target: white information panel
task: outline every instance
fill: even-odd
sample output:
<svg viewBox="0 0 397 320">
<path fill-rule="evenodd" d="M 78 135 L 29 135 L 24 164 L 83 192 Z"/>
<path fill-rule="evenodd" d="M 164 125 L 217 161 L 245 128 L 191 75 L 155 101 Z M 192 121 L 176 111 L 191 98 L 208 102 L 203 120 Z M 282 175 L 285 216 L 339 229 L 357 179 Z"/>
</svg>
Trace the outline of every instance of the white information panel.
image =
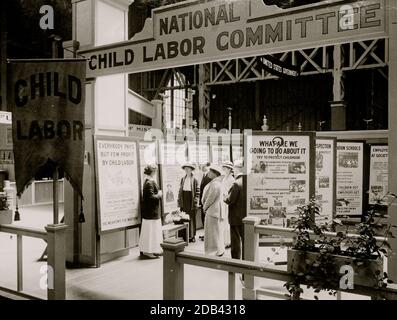
<svg viewBox="0 0 397 320">
<path fill-rule="evenodd" d="M 385 201 L 384 197 L 388 191 L 388 145 L 372 145 L 370 152 L 370 168 L 369 191 L 369 204 L 374 204 L 379 202 L 380 204 L 387 205 L 387 201 Z"/>
<path fill-rule="evenodd" d="M 315 217 L 317 223 L 323 224 L 324 223 L 331 223 L 335 213 L 336 179 L 336 138 L 325 138 L 316 137 L 316 160 L 315 164 L 316 174 L 315 190 L 317 203 L 320 205 L 320 216 Z"/>
<path fill-rule="evenodd" d="M 132 226 L 140 223 L 139 214 L 140 190 L 140 185 L 138 159 L 137 145 L 136 141 L 126 138 L 125 139 L 112 137 L 96 137 L 96 151 L 97 177 L 99 224 L 100 232 Z"/>
<path fill-rule="evenodd" d="M 271 132 L 273 133 L 254 132 L 253 135 L 246 135 L 245 151 L 247 162 L 247 214 L 258 216 L 272 224 L 278 224 L 281 219 L 296 217 L 296 211 L 297 207 L 308 203 L 309 199 L 314 196 L 314 133 L 283 133 Z"/>
<path fill-rule="evenodd" d="M 160 142 L 160 147 L 161 179 L 161 184 L 163 192 L 163 210 L 164 214 L 170 213 L 179 209 L 177 201 L 181 178 L 186 174 L 181 167 L 186 161 L 186 143 Z"/>
<path fill-rule="evenodd" d="M 364 174 L 363 176 L 364 164 L 364 142 L 359 142 L 337 141 L 337 188 L 336 211 L 336 215 L 349 215 L 358 216 L 362 214 L 363 210 L 363 203 L 364 191 L 363 182 Z"/>
</svg>

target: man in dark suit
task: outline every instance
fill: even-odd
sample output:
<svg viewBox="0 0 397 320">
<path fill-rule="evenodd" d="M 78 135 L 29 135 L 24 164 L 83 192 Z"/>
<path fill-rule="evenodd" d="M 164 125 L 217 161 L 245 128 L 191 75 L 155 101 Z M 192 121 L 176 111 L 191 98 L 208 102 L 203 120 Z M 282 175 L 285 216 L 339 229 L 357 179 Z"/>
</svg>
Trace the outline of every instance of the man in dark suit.
<svg viewBox="0 0 397 320">
<path fill-rule="evenodd" d="M 205 187 L 211 180 L 210 176 L 209 178 L 208 176 L 209 168 L 211 165 L 211 163 L 207 162 L 205 163 L 204 163 L 202 167 L 203 175 L 200 185 L 200 195 L 199 204 L 201 211 L 201 217 L 203 226 L 204 226 L 205 216 L 205 215 L 202 209 L 202 199 L 203 191 Z M 204 236 L 200 236 L 200 240 L 204 241 Z"/>
<path fill-rule="evenodd" d="M 246 217 L 246 196 L 245 191 L 243 187 L 243 176 L 242 172 L 243 166 L 243 161 L 236 161 L 234 165 L 235 181 L 229 191 L 228 196 L 224 200 L 225 203 L 228 204 L 229 208 L 228 220 L 230 225 L 231 247 L 231 254 L 232 258 L 237 259 L 241 259 L 244 245 L 244 228 L 242 220 Z"/>
</svg>

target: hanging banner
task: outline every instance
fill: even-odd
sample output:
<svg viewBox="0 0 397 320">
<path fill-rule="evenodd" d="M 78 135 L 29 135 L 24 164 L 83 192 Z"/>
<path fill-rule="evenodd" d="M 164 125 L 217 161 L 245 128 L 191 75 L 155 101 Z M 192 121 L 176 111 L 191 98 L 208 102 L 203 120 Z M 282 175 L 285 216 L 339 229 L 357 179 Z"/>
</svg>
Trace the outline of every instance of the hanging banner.
<svg viewBox="0 0 397 320">
<path fill-rule="evenodd" d="M 369 204 L 374 204 L 378 203 L 383 205 L 387 205 L 387 201 L 384 198 L 388 191 L 388 145 L 371 145 L 370 152 L 370 167 L 369 190 Z"/>
<path fill-rule="evenodd" d="M 271 56 L 265 56 L 261 57 L 257 57 L 257 63 L 259 63 L 262 68 L 263 69 L 277 76 L 282 77 L 288 77 L 295 78 L 299 76 L 300 74 L 300 69 L 298 66 L 294 66 L 286 63 L 282 61 L 278 60 Z"/>
<path fill-rule="evenodd" d="M 140 182 L 137 143 L 129 138 L 113 137 L 96 137 L 95 141 L 97 192 L 98 209 L 99 219 L 99 231 L 101 232 L 129 227 L 140 224 L 139 212 L 140 194 Z"/>
<path fill-rule="evenodd" d="M 386 0 L 347 1 L 323 1 L 304 7 L 282 9 L 274 5 L 265 5 L 262 0 L 229 1 L 221 0 L 203 1 L 191 0 L 153 9 L 151 17 L 146 20 L 142 31 L 129 40 L 124 42 L 80 50 L 78 53 L 88 58 L 87 69 L 87 77 L 93 77 L 118 73 L 133 73 L 219 61 L 291 51 L 350 42 L 361 41 L 383 37 L 387 37 Z"/>
<path fill-rule="evenodd" d="M 84 88 L 85 76 L 85 60 L 11 60 L 8 64 L 8 105 L 12 112 L 13 149 L 15 162 L 15 175 L 17 192 L 20 196 L 24 189 L 34 177 L 37 170 L 49 160 L 54 164 L 64 169 L 66 176 L 76 190 L 82 195 L 82 187 L 85 139 L 84 122 L 85 92 Z"/>
<path fill-rule="evenodd" d="M 364 186 L 364 142 L 337 141 L 337 189 L 336 212 L 337 215 L 347 215 L 358 216 L 362 214 L 364 209 L 363 206 L 363 200 L 365 191 Z"/>
<path fill-rule="evenodd" d="M 320 215 L 315 217 L 316 223 L 321 224 L 326 223 L 331 224 L 335 215 L 336 197 L 336 138 L 316 137 L 316 159 L 315 163 L 316 175 L 315 190 L 317 203 L 319 204 L 320 210 Z"/>
<path fill-rule="evenodd" d="M 164 142 L 159 142 L 160 159 L 161 167 L 161 183 L 163 194 L 163 213 L 167 214 L 172 212 L 178 210 L 178 204 L 177 202 L 181 178 L 186 174 L 181 167 L 186 161 L 186 143 Z"/>
<path fill-rule="evenodd" d="M 310 132 L 289 133 L 283 132 L 253 132 L 253 135 L 246 135 L 244 155 L 246 155 L 247 171 L 246 181 L 247 199 L 247 213 L 261 218 L 266 224 L 286 225 L 286 219 L 293 220 L 297 214 L 297 207 L 305 205 L 314 195 L 315 191 L 314 187 L 315 175 L 314 167 L 315 153 L 314 133 Z"/>
</svg>

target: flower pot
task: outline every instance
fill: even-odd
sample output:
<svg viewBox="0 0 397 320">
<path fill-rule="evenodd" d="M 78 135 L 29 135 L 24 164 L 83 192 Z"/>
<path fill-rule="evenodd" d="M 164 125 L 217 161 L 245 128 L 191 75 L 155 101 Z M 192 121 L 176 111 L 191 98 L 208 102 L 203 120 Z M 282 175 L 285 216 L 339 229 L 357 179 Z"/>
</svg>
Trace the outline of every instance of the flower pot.
<svg viewBox="0 0 397 320">
<path fill-rule="evenodd" d="M 358 285 L 370 287 L 376 287 L 378 283 L 375 273 L 378 269 L 382 275 L 383 273 L 383 259 L 379 258 L 367 261 L 364 265 L 357 265 L 357 259 L 353 257 L 337 255 L 333 255 L 335 259 L 335 267 L 338 273 L 341 267 L 345 265 L 349 265 L 353 267 L 354 273 L 354 285 Z M 315 252 L 306 252 L 298 250 L 289 249 L 287 253 L 287 262 L 288 260 L 287 268 L 288 272 L 301 273 L 305 274 L 310 266 L 314 263 L 319 254 Z M 341 272 L 340 277 L 344 276 Z"/>
<path fill-rule="evenodd" d="M 12 210 L 0 210 L 0 224 L 11 224 L 13 219 L 12 218 Z"/>
</svg>

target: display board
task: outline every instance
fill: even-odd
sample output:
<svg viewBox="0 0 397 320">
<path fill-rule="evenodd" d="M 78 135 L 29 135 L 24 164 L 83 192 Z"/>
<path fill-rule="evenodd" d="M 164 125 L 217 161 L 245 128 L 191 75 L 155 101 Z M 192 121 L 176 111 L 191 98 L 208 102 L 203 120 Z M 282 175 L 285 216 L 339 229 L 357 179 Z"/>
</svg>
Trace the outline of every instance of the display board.
<svg viewBox="0 0 397 320">
<path fill-rule="evenodd" d="M 260 217 L 266 223 L 271 224 L 284 225 L 286 219 L 292 219 L 297 216 L 296 207 L 306 204 L 315 193 L 314 183 L 315 179 L 314 163 L 315 159 L 315 134 L 311 132 L 292 133 L 288 132 L 253 132 L 252 135 L 246 134 L 244 142 L 247 167 L 246 183 L 247 197 L 247 214 Z"/>
<path fill-rule="evenodd" d="M 200 165 L 209 161 L 210 160 L 209 153 L 209 148 L 208 144 L 204 143 L 200 143 L 190 142 L 187 144 L 188 154 L 188 161 L 195 164 L 199 164 Z"/>
<path fill-rule="evenodd" d="M 186 143 L 164 142 L 159 142 L 160 162 L 161 189 L 163 190 L 163 196 L 162 200 L 163 208 L 163 213 L 166 214 L 178 210 L 178 205 L 177 201 L 181 178 L 186 174 L 181 167 L 186 160 Z"/>
<path fill-rule="evenodd" d="M 141 190 L 143 187 L 144 180 L 145 178 L 144 169 L 146 165 L 152 164 L 156 165 L 158 164 L 157 151 L 157 143 L 154 141 L 140 141 L 138 142 L 139 150 L 140 168 L 140 172 Z M 159 184 L 159 175 L 157 170 L 157 173 L 155 177 L 155 181 Z"/>
<path fill-rule="evenodd" d="M 102 137 L 96 136 L 95 141 L 96 178 L 97 190 L 97 201 L 99 220 L 98 232 L 101 232 L 130 227 L 140 224 L 140 186 L 139 167 L 137 142 L 131 138 L 113 137 Z"/>
<path fill-rule="evenodd" d="M 364 199 L 366 190 L 364 186 L 364 170 L 366 165 L 365 160 L 365 143 L 360 141 L 337 141 L 337 177 L 336 181 L 337 189 L 336 212 L 337 215 L 360 216 L 364 210 Z"/>
<path fill-rule="evenodd" d="M 320 137 L 316 137 L 316 155 L 315 168 L 316 172 L 315 187 L 316 199 L 320 208 L 320 215 L 315 217 L 317 223 L 322 224 L 327 223 L 331 223 L 334 216 L 335 216 L 336 204 L 336 138 Z"/>
<path fill-rule="evenodd" d="M 371 145 L 370 150 L 370 161 L 369 196 L 369 204 L 376 204 L 380 199 L 380 204 L 387 205 L 387 201 L 385 201 L 384 197 L 388 191 L 388 145 Z"/>
<path fill-rule="evenodd" d="M 231 161 L 230 154 L 230 145 L 223 145 L 211 144 L 211 163 L 216 165 L 220 165 L 225 162 L 230 161 Z"/>
<path fill-rule="evenodd" d="M 243 159 L 243 146 L 236 146 L 232 145 L 232 158 L 233 162 L 237 160 Z"/>
</svg>

